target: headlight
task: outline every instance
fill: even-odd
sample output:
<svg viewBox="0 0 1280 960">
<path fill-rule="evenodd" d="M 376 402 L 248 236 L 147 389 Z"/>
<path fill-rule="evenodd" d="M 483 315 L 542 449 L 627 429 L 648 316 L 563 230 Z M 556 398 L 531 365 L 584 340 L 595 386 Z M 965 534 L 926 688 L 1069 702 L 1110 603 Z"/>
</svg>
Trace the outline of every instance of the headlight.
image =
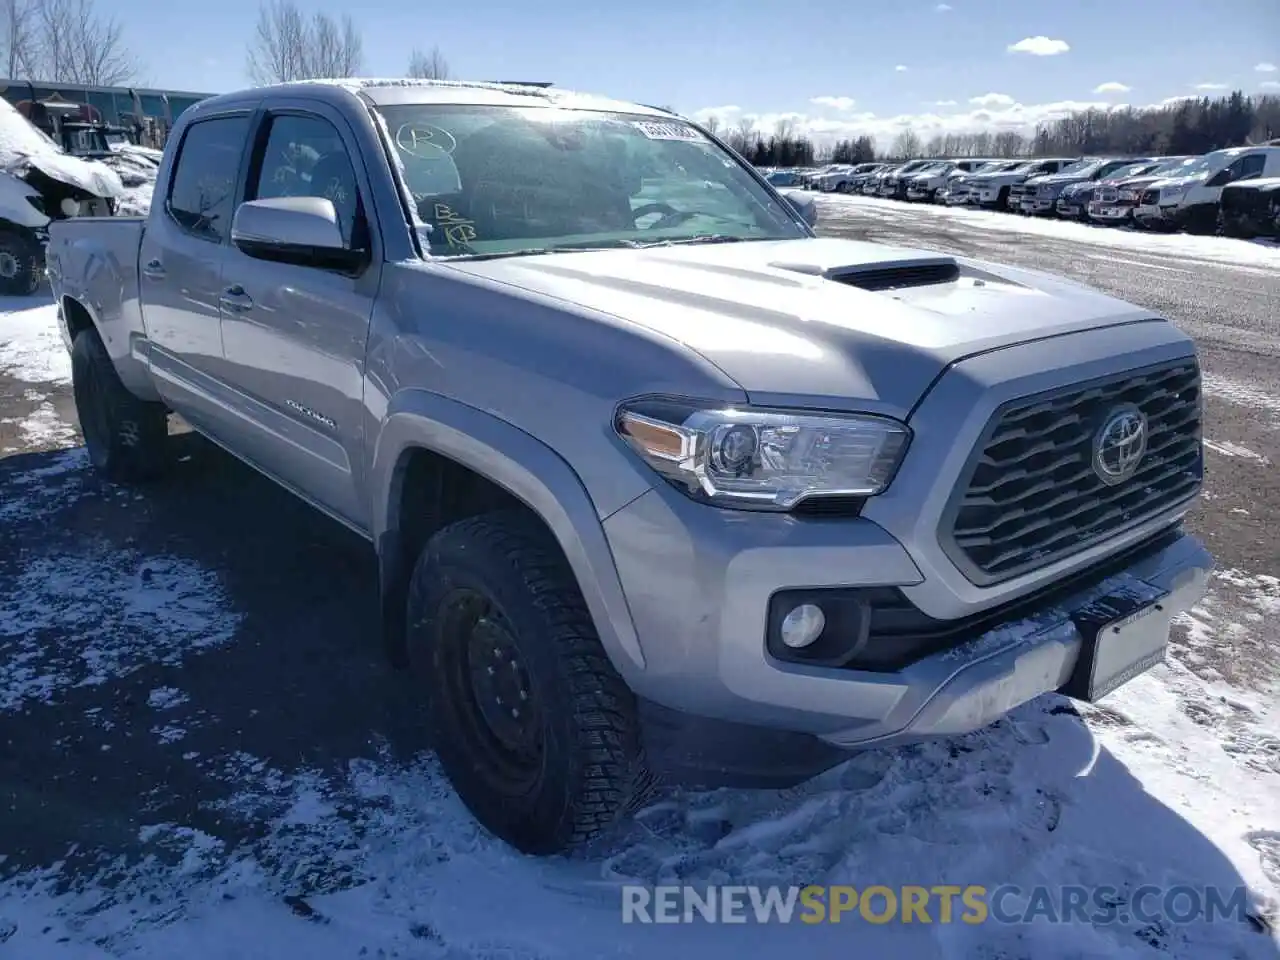
<svg viewBox="0 0 1280 960">
<path fill-rule="evenodd" d="M 724 507 L 786 511 L 805 499 L 834 496 L 874 496 L 888 487 L 907 446 L 911 434 L 903 423 L 879 416 L 820 414 L 790 410 L 762 410 L 746 408 L 705 409 L 670 401 L 644 401 L 622 406 L 617 419 L 616 431 L 656 471 L 694 497 Z"/>
<path fill-rule="evenodd" d="M 1186 194 L 1188 187 L 1184 185 L 1182 186 L 1170 187 L 1164 188 L 1159 191 L 1159 201 L 1162 203 L 1168 201 L 1178 201 Z"/>
</svg>

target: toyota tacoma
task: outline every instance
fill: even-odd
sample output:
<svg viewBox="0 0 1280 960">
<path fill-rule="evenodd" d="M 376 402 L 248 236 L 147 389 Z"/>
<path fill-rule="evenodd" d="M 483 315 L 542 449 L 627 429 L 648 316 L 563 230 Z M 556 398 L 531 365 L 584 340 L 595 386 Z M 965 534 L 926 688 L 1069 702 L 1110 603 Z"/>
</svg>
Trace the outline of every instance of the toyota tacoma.
<svg viewBox="0 0 1280 960">
<path fill-rule="evenodd" d="M 1172 619 L 1202 596 L 1212 560 L 1181 524 L 1202 486 L 1200 373 L 1193 342 L 1165 318 L 1059 278 L 968 259 L 815 235 L 812 196 L 779 193 L 708 130 L 666 111 L 551 88 L 462 82 L 341 80 L 270 86 L 209 98 L 182 114 L 167 144 L 148 218 L 80 218 L 52 223 L 48 268 L 73 366 L 74 397 L 92 466 L 118 482 L 162 477 L 170 413 L 367 540 L 378 558 L 384 647 L 415 676 L 443 770 L 478 821 L 522 851 L 551 854 L 589 840 L 668 779 L 701 784 L 796 784 L 863 748 L 975 731 L 1045 692 L 1094 701 L 1163 659 Z"/>
</svg>

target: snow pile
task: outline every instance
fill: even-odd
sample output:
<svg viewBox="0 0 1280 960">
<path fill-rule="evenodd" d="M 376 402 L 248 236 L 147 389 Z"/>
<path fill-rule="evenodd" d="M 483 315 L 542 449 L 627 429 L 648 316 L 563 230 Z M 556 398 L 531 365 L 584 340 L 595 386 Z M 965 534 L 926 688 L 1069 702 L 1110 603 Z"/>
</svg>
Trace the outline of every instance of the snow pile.
<svg viewBox="0 0 1280 960">
<path fill-rule="evenodd" d="M 47 135 L 34 126 L 8 101 L 0 100 L 0 168 L 20 178 L 33 166 L 52 179 L 74 186 L 98 197 L 119 197 L 125 188 L 115 171 L 103 163 L 85 160 L 68 155 Z"/>
<path fill-rule="evenodd" d="M 48 302 L 47 298 L 32 297 L 17 302 L 25 305 L 12 309 L 17 305 L 12 297 L 7 303 L 8 311 L 0 314 L 0 374 L 29 383 L 69 384 L 71 380 L 71 366 L 70 357 L 59 329 L 56 306 Z"/>
<path fill-rule="evenodd" d="M 1075 222 L 1010 214 L 956 206 L 909 204 L 886 199 L 837 194 L 820 194 L 820 222 L 831 219 L 848 221 L 868 217 L 889 220 L 935 218 L 967 228 L 1038 236 L 1066 241 L 1154 253 L 1169 257 L 1280 269 L 1280 246 L 1222 237 L 1151 233 L 1134 229 L 1099 226 Z"/>
</svg>

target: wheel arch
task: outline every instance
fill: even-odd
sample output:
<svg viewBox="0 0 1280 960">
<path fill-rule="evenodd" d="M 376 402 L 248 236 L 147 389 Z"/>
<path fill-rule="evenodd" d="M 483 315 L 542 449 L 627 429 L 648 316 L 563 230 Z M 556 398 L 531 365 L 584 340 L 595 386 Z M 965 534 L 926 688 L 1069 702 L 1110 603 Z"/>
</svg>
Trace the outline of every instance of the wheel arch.
<svg viewBox="0 0 1280 960">
<path fill-rule="evenodd" d="M 396 660 L 402 659 L 406 590 L 414 559 L 427 537 L 439 527 L 488 506 L 519 504 L 536 516 L 559 547 L 575 577 L 609 660 L 625 679 L 645 669 L 644 659 L 598 511 L 576 472 L 551 447 L 509 423 L 483 411 L 428 391 L 408 390 L 395 395 L 383 419 L 374 446 L 369 481 L 372 498 L 372 531 L 378 556 L 383 628 L 389 651 Z M 476 487 L 461 492 L 449 486 L 463 476 Z M 445 507 L 438 516 L 421 516 L 434 507 Z"/>
</svg>

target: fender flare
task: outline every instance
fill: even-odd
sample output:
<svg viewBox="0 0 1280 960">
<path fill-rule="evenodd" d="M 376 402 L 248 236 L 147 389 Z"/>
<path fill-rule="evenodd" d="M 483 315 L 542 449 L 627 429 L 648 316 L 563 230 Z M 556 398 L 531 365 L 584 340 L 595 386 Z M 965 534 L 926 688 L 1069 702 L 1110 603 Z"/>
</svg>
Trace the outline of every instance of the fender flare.
<svg viewBox="0 0 1280 960">
<path fill-rule="evenodd" d="M 560 546 L 576 578 L 607 655 L 624 679 L 645 669 L 645 661 L 599 513 L 577 473 L 549 446 L 513 425 L 479 409 L 422 389 L 398 391 L 387 407 L 374 447 L 368 486 L 374 496 L 371 518 L 384 593 L 401 573 L 397 509 L 405 464 L 414 449 L 422 449 L 447 457 L 498 485 L 529 507 L 546 524 Z"/>
</svg>

